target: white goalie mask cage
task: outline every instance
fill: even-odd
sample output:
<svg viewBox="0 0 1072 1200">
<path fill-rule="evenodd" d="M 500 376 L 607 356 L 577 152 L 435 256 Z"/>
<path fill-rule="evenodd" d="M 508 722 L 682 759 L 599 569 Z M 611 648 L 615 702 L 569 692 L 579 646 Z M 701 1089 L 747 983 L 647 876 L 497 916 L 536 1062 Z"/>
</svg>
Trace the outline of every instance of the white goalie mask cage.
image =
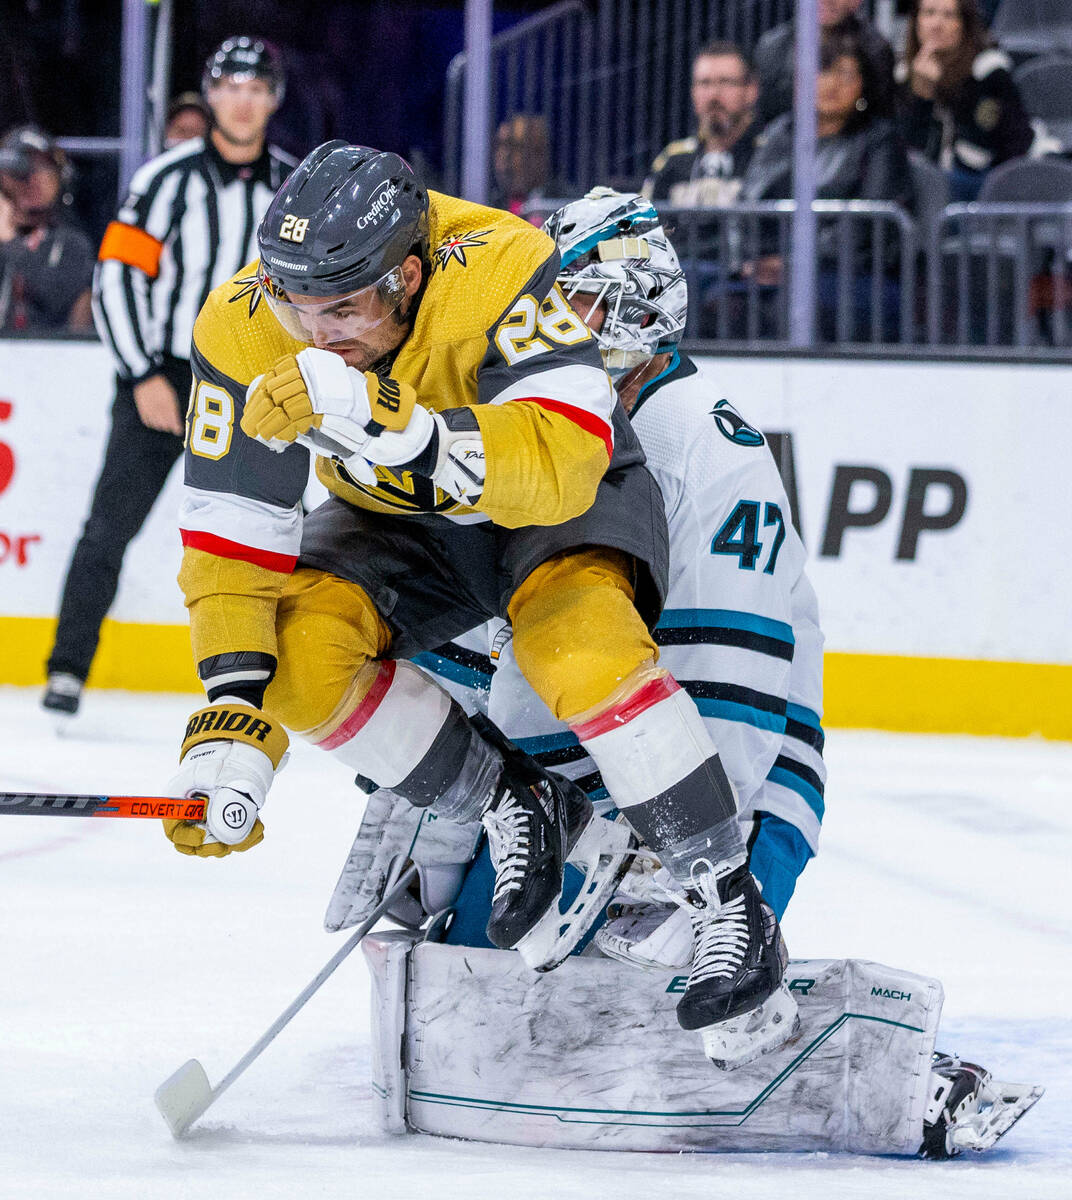
<svg viewBox="0 0 1072 1200">
<path fill-rule="evenodd" d="M 600 303 L 606 308 L 603 326 L 595 335 L 608 371 L 614 379 L 658 354 L 674 349 L 683 334 L 687 311 L 687 287 L 685 277 L 655 209 L 641 195 L 600 187 L 551 214 L 542 227 L 556 241 L 562 261 L 558 280 L 568 299 L 579 292 L 594 297 L 593 312 Z"/>
</svg>

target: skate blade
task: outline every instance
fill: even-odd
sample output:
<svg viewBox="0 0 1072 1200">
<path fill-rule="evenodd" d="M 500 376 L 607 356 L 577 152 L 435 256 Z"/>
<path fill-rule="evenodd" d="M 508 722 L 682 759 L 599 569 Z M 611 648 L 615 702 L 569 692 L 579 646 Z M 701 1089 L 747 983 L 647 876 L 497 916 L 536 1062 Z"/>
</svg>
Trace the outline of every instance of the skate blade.
<svg viewBox="0 0 1072 1200">
<path fill-rule="evenodd" d="M 683 910 L 674 910 L 664 921 L 645 936 L 635 940 L 627 934 L 616 934 L 611 924 L 605 925 L 596 933 L 594 941 L 598 949 L 607 957 L 645 971 L 664 973 L 668 971 L 684 971 L 691 967 L 694 944 L 691 924 Z M 682 928 L 677 913 L 681 914 L 684 924 Z"/>
<path fill-rule="evenodd" d="M 65 738 L 77 733 L 80 727 L 78 719 L 80 715 L 76 712 L 72 713 L 58 712 L 54 710 L 45 710 L 47 719 L 56 737 Z"/>
<path fill-rule="evenodd" d="M 987 1086 L 989 1105 L 966 1119 L 958 1122 L 951 1131 L 952 1149 L 956 1151 L 970 1150 L 980 1152 L 991 1148 L 1028 1112 L 1044 1093 L 1044 1087 L 1019 1084 L 1008 1084 L 990 1080 Z"/>
<path fill-rule="evenodd" d="M 755 1010 L 700 1030 L 705 1054 L 719 1070 L 734 1070 L 786 1045 L 799 1033 L 800 1023 L 796 1002 L 784 982 Z"/>
<path fill-rule="evenodd" d="M 576 898 L 565 912 L 561 911 L 557 900 L 537 923 L 515 945 L 527 966 L 539 972 L 553 970 L 571 953 L 612 898 L 629 861 L 629 853 L 637 843 L 625 823 L 593 816 L 568 852 L 567 861 L 583 872 L 584 882 Z"/>
</svg>

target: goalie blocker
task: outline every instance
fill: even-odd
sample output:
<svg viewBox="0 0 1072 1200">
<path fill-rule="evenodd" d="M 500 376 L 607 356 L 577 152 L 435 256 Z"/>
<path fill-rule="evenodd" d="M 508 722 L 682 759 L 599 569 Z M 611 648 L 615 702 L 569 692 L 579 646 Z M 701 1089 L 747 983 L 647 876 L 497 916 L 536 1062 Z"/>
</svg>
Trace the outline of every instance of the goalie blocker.
<svg viewBox="0 0 1072 1200">
<path fill-rule="evenodd" d="M 416 1132 L 515 1145 L 648 1151 L 824 1151 L 916 1155 L 924 1142 L 925 1120 L 931 1150 L 948 1091 L 934 1086 L 944 1059 L 932 1060 L 944 993 L 939 981 L 859 960 L 791 961 L 785 980 L 799 1005 L 801 1029 L 792 1043 L 732 1072 L 717 1071 L 696 1052 L 695 1039 L 679 1027 L 674 1009 L 687 976 L 670 972 L 660 977 L 599 956 L 572 956 L 551 974 L 535 975 L 515 953 L 422 941 L 419 932 L 393 931 L 370 935 L 362 944 L 372 979 L 372 1081 L 381 1124 L 388 1133 Z M 948 1151 L 992 1145 L 1038 1098 L 1042 1089 L 994 1083 L 990 1078 L 973 1104 L 962 1083 L 953 1089 Z"/>
</svg>

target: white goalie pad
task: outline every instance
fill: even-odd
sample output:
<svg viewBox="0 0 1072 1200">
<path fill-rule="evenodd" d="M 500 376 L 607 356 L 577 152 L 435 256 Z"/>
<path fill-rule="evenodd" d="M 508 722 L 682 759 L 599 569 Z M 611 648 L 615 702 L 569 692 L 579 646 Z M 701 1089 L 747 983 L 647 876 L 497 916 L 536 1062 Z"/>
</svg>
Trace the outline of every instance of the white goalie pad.
<svg viewBox="0 0 1072 1200">
<path fill-rule="evenodd" d="M 333 932 L 363 923 L 380 903 L 391 882 L 400 875 L 408 859 L 418 865 L 419 899 L 407 893 L 387 914 L 404 924 L 418 926 L 426 916 L 435 915 L 451 905 L 463 880 L 465 868 L 475 854 L 482 831 L 479 821 L 464 825 L 439 818 L 427 808 L 418 808 L 384 788 L 371 793 L 358 831 L 331 898 L 324 918 L 325 929 Z"/>
<path fill-rule="evenodd" d="M 362 943 L 373 979 L 374 1038 L 373 1083 L 385 1129 L 521 1145 L 649 1151 L 847 1151 L 882 1154 L 916 1154 L 921 1142 L 933 1047 L 944 995 L 937 981 L 861 960 L 810 960 L 789 963 L 788 986 L 799 1006 L 801 1031 L 792 1043 L 732 1072 L 719 1071 L 705 1058 L 697 1035 L 680 1030 L 674 1013 L 686 976 L 643 972 L 603 957 L 573 956 L 552 973 L 534 974 L 516 953 L 418 942 L 419 933 L 372 934 Z"/>
</svg>

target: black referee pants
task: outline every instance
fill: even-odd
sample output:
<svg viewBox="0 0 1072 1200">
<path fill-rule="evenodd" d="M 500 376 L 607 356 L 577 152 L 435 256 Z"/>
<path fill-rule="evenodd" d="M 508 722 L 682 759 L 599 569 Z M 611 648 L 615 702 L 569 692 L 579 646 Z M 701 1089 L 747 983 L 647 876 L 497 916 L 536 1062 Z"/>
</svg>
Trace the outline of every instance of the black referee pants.
<svg viewBox="0 0 1072 1200">
<path fill-rule="evenodd" d="M 65 672 L 85 680 L 97 649 L 101 624 L 114 600 L 125 550 L 147 517 L 183 447 L 183 437 L 147 428 L 138 417 L 131 383 L 118 378 L 110 435 L 89 513 L 69 567 L 63 592 L 55 644 L 47 664 L 48 673 Z M 161 371 L 176 390 L 180 409 L 184 414 L 191 381 L 189 361 L 167 357 Z"/>
</svg>

